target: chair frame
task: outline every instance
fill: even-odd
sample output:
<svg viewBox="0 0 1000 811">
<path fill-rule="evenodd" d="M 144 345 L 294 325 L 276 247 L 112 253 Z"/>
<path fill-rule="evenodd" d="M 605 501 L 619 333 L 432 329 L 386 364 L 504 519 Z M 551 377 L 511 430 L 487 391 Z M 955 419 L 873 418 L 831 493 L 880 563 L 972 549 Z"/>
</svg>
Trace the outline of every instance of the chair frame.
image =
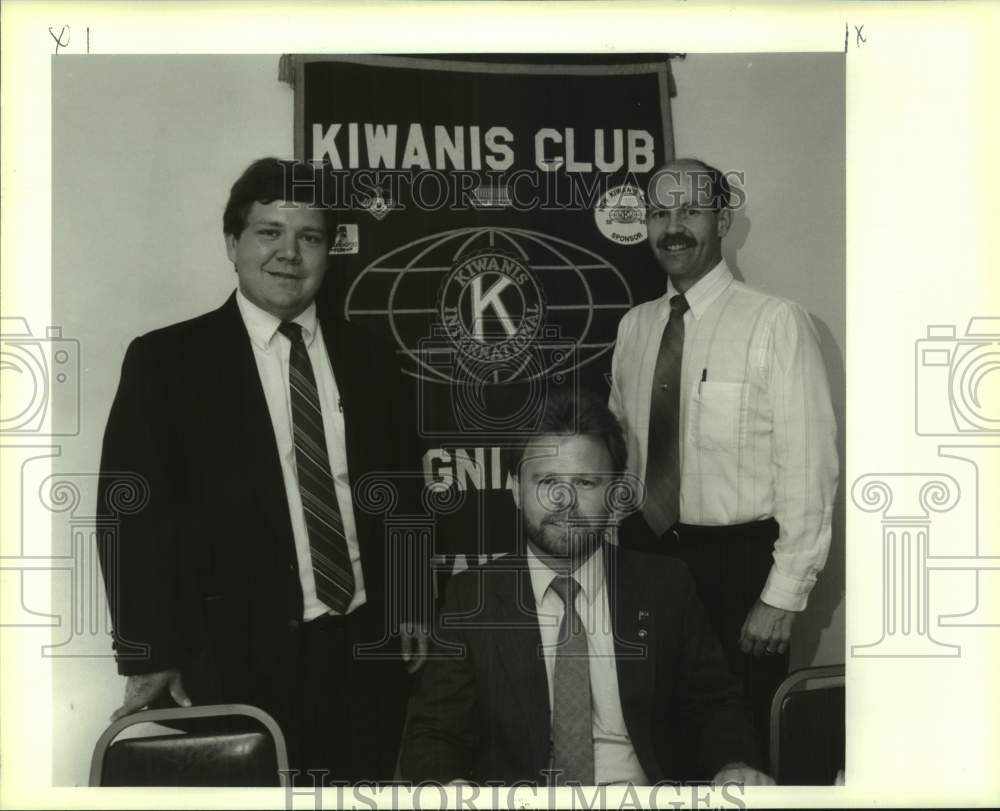
<svg viewBox="0 0 1000 811">
<path fill-rule="evenodd" d="M 125 716 L 111 723 L 97 741 L 92 758 L 89 780 L 89 787 L 100 787 L 105 757 L 111 743 L 127 728 L 142 723 L 157 723 L 198 718 L 233 716 L 247 716 L 261 723 L 269 732 L 274 743 L 280 785 L 285 788 L 289 771 L 287 751 L 284 735 L 273 717 L 260 708 L 245 704 L 217 704 L 188 707 L 146 710 Z"/>
<path fill-rule="evenodd" d="M 794 671 L 780 684 L 772 699 L 770 711 L 769 752 L 770 768 L 772 777 L 777 780 L 780 762 L 780 735 L 781 707 L 786 697 L 808 681 L 824 679 L 834 679 L 836 684 L 843 686 L 846 680 L 846 668 L 844 664 L 837 664 L 824 666 L 809 667 Z"/>
</svg>

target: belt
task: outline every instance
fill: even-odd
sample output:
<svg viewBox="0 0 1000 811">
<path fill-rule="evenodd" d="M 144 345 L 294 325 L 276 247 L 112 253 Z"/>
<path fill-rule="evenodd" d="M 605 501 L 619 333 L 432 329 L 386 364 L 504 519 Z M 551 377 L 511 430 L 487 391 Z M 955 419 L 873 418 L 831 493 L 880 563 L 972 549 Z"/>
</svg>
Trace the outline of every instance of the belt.
<svg viewBox="0 0 1000 811">
<path fill-rule="evenodd" d="M 289 629 L 293 631 L 312 632 L 320 632 L 342 628 L 357 621 L 364 605 L 352 612 L 344 615 L 336 614 L 325 614 L 308 621 L 293 620 L 289 622 Z"/>
<path fill-rule="evenodd" d="M 764 542 L 774 541 L 779 535 L 779 524 L 773 517 L 758 521 L 729 525 L 695 525 L 676 523 L 665 533 L 665 539 L 682 546 L 698 544 Z"/>
</svg>

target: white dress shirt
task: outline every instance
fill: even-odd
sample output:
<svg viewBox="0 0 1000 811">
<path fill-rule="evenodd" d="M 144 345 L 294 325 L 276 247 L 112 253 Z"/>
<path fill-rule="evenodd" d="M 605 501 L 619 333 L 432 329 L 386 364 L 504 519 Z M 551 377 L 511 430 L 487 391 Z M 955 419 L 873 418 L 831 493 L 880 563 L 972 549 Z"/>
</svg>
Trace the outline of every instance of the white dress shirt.
<svg viewBox="0 0 1000 811">
<path fill-rule="evenodd" d="M 831 517 L 838 472 L 835 423 L 827 379 L 814 329 L 806 313 L 796 304 L 754 290 L 735 280 L 723 260 L 684 294 L 690 309 L 685 313 L 680 416 L 680 522 L 697 525 L 731 525 L 774 517 L 780 525 L 773 565 L 761 596 L 765 604 L 800 612 L 827 558 L 831 533 Z M 670 281 L 665 296 L 630 309 L 620 323 L 612 363 L 611 409 L 622 422 L 629 441 L 629 471 L 645 480 L 652 380 L 662 334 L 670 314 L 669 298 L 677 293 Z"/>
<path fill-rule="evenodd" d="M 621 706 L 610 612 L 605 581 L 602 550 L 598 550 L 572 574 L 581 585 L 575 606 L 588 638 L 589 666 L 592 699 L 595 781 L 599 784 L 631 783 L 635 785 L 648 785 L 648 780 L 640 764 L 628 734 Z M 559 632 L 565 608 L 561 597 L 549 587 L 557 573 L 540 560 L 529 546 L 527 554 L 528 567 L 534 594 L 548 682 L 550 713 L 554 703 L 554 671 Z"/>
<path fill-rule="evenodd" d="M 290 341 L 277 331 L 281 320 L 254 305 L 237 289 L 236 297 L 239 310 L 250 337 L 277 444 L 294 539 L 299 575 L 304 601 L 304 622 L 335 611 L 324 604 L 317 596 L 314 579 L 307 525 L 301 501 L 293 435 L 289 377 Z M 349 613 L 365 602 L 366 597 L 352 501 L 346 450 L 343 413 L 340 408 L 338 390 L 316 312 L 314 302 L 292 321 L 302 326 L 302 334 L 316 382 L 337 502 L 342 519 L 355 581 L 355 593 L 345 613 Z"/>
</svg>

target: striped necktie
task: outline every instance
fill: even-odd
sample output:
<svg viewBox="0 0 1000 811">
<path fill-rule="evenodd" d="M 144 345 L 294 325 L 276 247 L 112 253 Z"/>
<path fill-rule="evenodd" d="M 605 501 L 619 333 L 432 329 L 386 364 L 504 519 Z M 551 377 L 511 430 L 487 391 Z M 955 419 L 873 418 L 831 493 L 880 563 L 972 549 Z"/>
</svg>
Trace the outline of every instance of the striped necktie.
<svg viewBox="0 0 1000 811">
<path fill-rule="evenodd" d="M 645 484 L 647 490 L 643 513 L 651 528 L 660 536 L 679 519 L 680 470 L 679 457 L 679 416 L 681 400 L 681 380 L 684 334 L 684 313 L 690 308 L 684 296 L 679 294 L 671 297 L 669 319 L 664 329 L 654 372 L 650 408 Z"/>
<path fill-rule="evenodd" d="M 573 782 L 583 785 L 594 785 L 594 760 L 592 718 L 592 705 L 587 635 L 575 607 L 575 600 L 581 586 L 573 576 L 556 576 L 549 586 L 564 602 L 564 614 L 560 628 L 554 670 L 552 726 L 552 768 L 555 778 L 561 776 L 565 784 Z"/>
<path fill-rule="evenodd" d="M 340 613 L 344 613 L 350 604 L 355 590 L 355 581 L 342 520 L 337 503 L 327 448 L 321 410 L 315 378 L 303 339 L 301 325 L 293 322 L 282 322 L 277 329 L 291 341 L 289 379 L 295 454 L 301 498 L 309 539 L 314 578 L 318 597 L 323 603 Z"/>
</svg>

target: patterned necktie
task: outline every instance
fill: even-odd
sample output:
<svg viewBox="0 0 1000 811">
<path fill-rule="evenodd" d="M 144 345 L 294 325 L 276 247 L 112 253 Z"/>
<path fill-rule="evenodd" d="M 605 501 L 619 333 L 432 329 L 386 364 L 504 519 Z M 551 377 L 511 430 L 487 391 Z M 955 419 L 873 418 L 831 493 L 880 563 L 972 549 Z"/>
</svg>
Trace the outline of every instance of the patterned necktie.
<svg viewBox="0 0 1000 811">
<path fill-rule="evenodd" d="M 341 613 L 345 612 L 354 594 L 355 582 L 342 521 L 336 499 L 315 377 L 302 336 L 302 326 L 293 322 L 282 322 L 277 329 L 291 341 L 289 376 L 295 455 L 299 486 L 309 539 L 315 584 L 318 597 L 324 604 Z"/>
<path fill-rule="evenodd" d="M 552 770 L 560 773 L 564 783 L 576 782 L 582 785 L 594 785 L 594 757 L 592 731 L 592 705 L 587 636 L 575 607 L 575 600 L 581 586 L 573 576 L 558 576 L 551 582 L 551 587 L 563 601 L 565 609 L 560 629 L 554 669 L 552 737 Z"/>
<path fill-rule="evenodd" d="M 671 313 L 663 333 L 654 373 L 651 397 L 645 485 L 647 490 L 643 513 L 647 521 L 657 535 L 661 535 L 679 519 L 680 472 L 679 457 L 679 416 L 681 400 L 681 379 L 684 333 L 683 315 L 690 307 L 682 294 L 671 296 L 670 303 Z"/>
</svg>

